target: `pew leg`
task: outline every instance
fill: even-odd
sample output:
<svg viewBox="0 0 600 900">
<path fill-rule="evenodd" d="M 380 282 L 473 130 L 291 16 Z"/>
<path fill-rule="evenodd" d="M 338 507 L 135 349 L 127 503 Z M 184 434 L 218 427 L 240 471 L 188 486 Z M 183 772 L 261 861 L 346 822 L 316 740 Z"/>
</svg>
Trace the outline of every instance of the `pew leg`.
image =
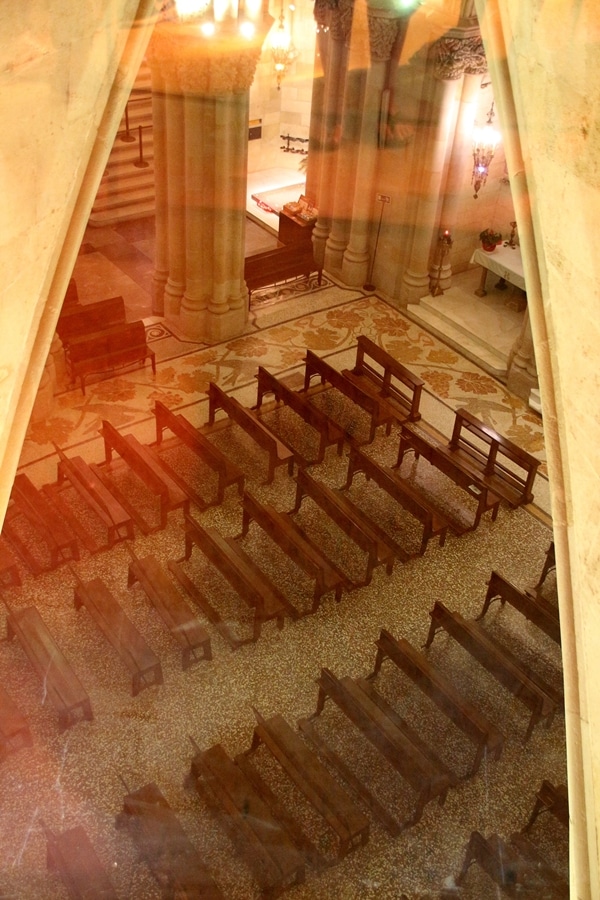
<svg viewBox="0 0 600 900">
<path fill-rule="evenodd" d="M 429 629 L 427 638 L 425 644 L 423 645 L 424 649 L 428 649 L 433 641 L 436 634 L 439 629 L 434 620 L 432 619 Z"/>
<path fill-rule="evenodd" d="M 379 647 L 376 657 L 373 672 L 368 675 L 366 679 L 374 679 L 379 673 L 382 664 L 386 657 L 385 652 Z"/>
</svg>

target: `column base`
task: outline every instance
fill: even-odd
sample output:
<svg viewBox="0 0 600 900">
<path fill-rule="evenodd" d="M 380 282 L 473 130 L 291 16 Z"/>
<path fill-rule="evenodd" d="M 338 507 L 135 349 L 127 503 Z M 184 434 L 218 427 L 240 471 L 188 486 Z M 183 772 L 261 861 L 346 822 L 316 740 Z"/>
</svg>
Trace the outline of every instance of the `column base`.
<svg viewBox="0 0 600 900">
<path fill-rule="evenodd" d="M 427 272 L 421 273 L 415 273 L 407 270 L 403 276 L 400 299 L 404 305 L 416 302 L 426 295 L 430 293 L 430 288 L 429 275 Z"/>
<path fill-rule="evenodd" d="M 352 251 L 349 247 L 344 254 L 342 266 L 342 279 L 347 285 L 359 287 L 364 285 L 368 278 L 369 256 L 366 251 L 360 252 Z"/>
<path fill-rule="evenodd" d="M 237 337 L 243 334 L 247 323 L 247 310 L 245 306 L 233 310 L 229 309 L 225 312 L 216 314 L 207 309 L 194 311 L 188 310 L 182 310 L 180 315 L 176 319 L 176 327 L 182 337 L 201 343 L 207 343 L 212 344 Z"/>
<path fill-rule="evenodd" d="M 528 401 L 532 390 L 538 389 L 539 385 L 537 376 L 533 375 L 523 368 L 513 363 L 509 369 L 507 379 L 507 386 L 509 390 L 524 400 Z"/>
</svg>

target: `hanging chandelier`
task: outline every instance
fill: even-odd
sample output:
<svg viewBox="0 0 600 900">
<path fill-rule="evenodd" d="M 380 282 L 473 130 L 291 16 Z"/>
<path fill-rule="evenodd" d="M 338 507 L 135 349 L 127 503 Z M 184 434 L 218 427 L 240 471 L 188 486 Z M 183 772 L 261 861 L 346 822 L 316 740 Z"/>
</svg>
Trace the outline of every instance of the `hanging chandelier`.
<svg viewBox="0 0 600 900">
<path fill-rule="evenodd" d="M 482 127 L 474 129 L 473 138 L 473 157 L 472 184 L 475 190 L 473 197 L 477 200 L 479 191 L 486 184 L 490 164 L 500 139 L 500 133 L 494 129 L 492 123 L 495 116 L 493 101 L 487 116 L 486 124 Z"/>
<path fill-rule="evenodd" d="M 281 5 L 278 25 L 275 31 L 271 33 L 270 46 L 273 64 L 277 81 L 277 89 L 280 90 L 281 86 L 281 81 L 289 68 L 298 56 L 298 52 L 293 44 L 291 32 L 287 28 L 285 22 L 283 4 L 283 0 L 281 0 Z"/>
</svg>

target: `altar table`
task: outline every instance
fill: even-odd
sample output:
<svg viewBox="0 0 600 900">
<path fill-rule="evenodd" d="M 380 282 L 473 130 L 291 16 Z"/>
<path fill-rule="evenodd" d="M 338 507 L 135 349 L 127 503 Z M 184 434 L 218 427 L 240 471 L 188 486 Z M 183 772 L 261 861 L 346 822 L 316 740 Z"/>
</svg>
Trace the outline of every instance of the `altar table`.
<svg viewBox="0 0 600 900">
<path fill-rule="evenodd" d="M 478 296 L 486 296 L 485 285 L 487 272 L 492 271 L 507 282 L 525 291 L 526 290 L 521 253 L 519 246 L 513 247 L 500 245 L 491 253 L 478 248 L 473 254 L 470 263 L 482 266 L 481 281 L 479 287 L 475 292 Z"/>
</svg>

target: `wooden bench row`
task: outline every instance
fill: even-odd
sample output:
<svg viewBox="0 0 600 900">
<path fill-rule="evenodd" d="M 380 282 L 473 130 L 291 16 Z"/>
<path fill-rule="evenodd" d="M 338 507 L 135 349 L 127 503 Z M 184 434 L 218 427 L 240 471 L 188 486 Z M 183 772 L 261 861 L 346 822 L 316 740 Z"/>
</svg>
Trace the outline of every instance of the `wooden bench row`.
<svg viewBox="0 0 600 900">
<path fill-rule="evenodd" d="M 275 283 L 300 276 L 309 277 L 313 271 L 318 273 L 318 285 L 322 280 L 322 268 L 315 263 L 312 244 L 297 244 L 283 245 L 274 249 L 260 252 L 245 259 L 244 276 L 250 300 L 253 292 L 258 289 Z"/>
<path fill-rule="evenodd" d="M 144 365 L 146 360 L 150 360 L 153 374 L 156 375 L 156 366 L 155 353 L 147 344 L 144 322 L 140 320 L 135 322 L 127 322 L 113 325 L 97 332 L 85 335 L 71 341 L 68 345 L 66 357 L 67 369 L 73 381 L 78 379 L 84 395 L 86 381 L 90 376 L 111 374 L 118 369 L 138 365 Z"/>
<path fill-rule="evenodd" d="M 85 304 L 79 303 L 78 299 L 70 303 L 66 297 L 58 320 L 56 329 L 67 355 L 70 344 L 82 338 L 101 331 L 112 326 L 126 323 L 126 314 L 124 298 L 120 295 Z"/>
<path fill-rule="evenodd" d="M 464 409 L 456 410 L 452 434 L 449 440 L 430 426 L 426 428 L 408 422 L 403 424 L 397 465 L 401 465 L 404 454 L 411 448 L 417 456 L 422 454 L 458 484 L 469 491 L 468 478 L 472 479 L 473 485 L 472 494 L 478 491 L 488 491 L 505 501 L 513 508 L 531 502 L 533 498 L 533 484 L 540 461 Z M 489 497 L 486 502 L 491 505 Z"/>
<path fill-rule="evenodd" d="M 515 656 L 509 649 L 490 637 L 475 621 L 464 619 L 460 613 L 449 610 L 443 603 L 436 601 L 430 613 L 431 623 L 425 647 L 429 647 L 438 631 L 443 629 L 453 638 L 476 660 L 529 709 L 531 715 L 524 739 L 524 743 L 528 740 L 536 724 L 543 719 L 549 727 L 557 710 L 562 707 L 564 701 L 562 692 L 550 685 L 529 667 Z"/>
</svg>

